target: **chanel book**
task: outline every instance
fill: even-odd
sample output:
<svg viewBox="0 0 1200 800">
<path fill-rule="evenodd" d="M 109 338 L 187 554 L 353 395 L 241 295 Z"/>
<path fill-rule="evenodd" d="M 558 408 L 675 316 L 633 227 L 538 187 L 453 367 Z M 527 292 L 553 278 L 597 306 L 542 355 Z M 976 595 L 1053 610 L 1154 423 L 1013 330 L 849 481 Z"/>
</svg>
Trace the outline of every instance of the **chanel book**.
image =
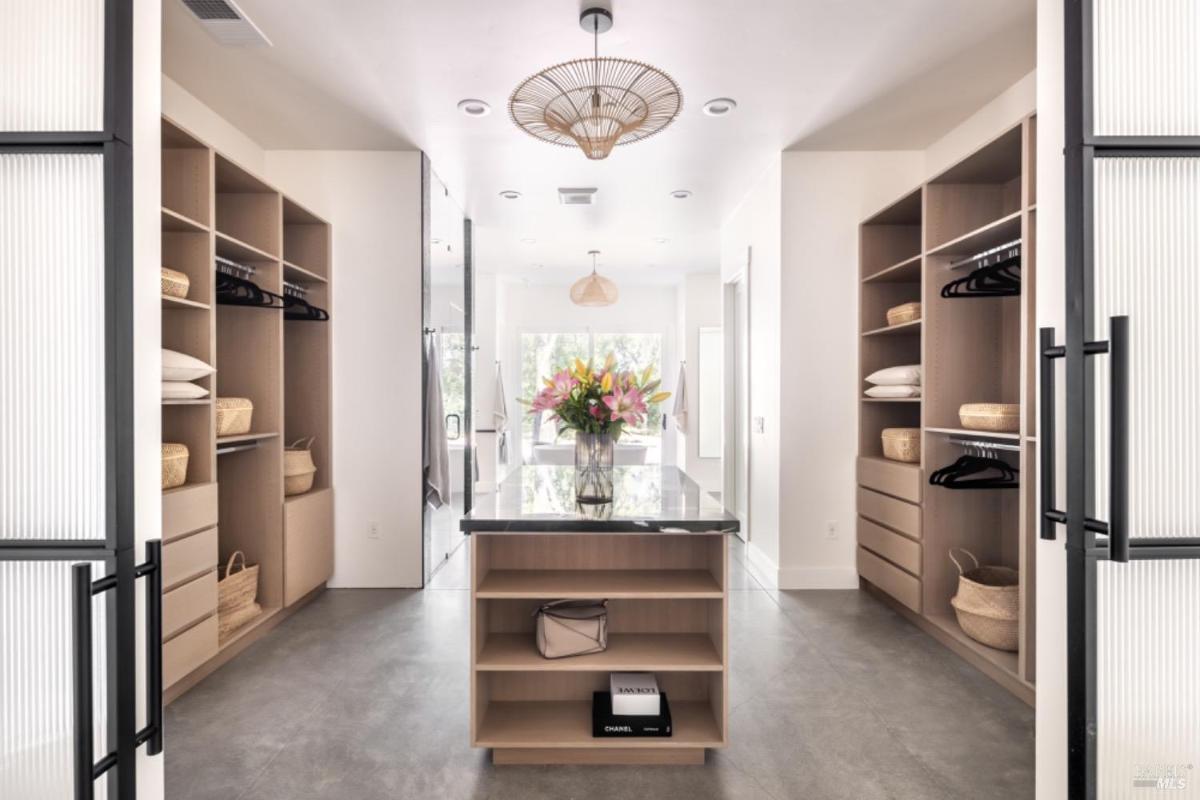
<svg viewBox="0 0 1200 800">
<path fill-rule="evenodd" d="M 670 737 L 672 733 L 672 722 L 666 694 L 660 694 L 661 704 L 661 714 L 652 716 L 613 715 L 611 709 L 611 696 L 609 692 L 599 691 L 593 694 L 593 736 L 599 738 L 644 737 Z"/>
<path fill-rule="evenodd" d="M 659 690 L 654 673 L 610 673 L 610 688 L 612 713 L 616 715 L 656 716 L 660 713 Z"/>
</svg>

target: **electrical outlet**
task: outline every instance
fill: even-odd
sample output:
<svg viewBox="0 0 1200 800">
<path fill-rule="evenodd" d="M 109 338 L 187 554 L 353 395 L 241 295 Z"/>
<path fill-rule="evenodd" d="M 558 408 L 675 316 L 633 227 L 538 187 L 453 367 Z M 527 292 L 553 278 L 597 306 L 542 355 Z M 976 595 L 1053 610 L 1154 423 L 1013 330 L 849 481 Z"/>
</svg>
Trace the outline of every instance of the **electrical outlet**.
<svg viewBox="0 0 1200 800">
<path fill-rule="evenodd" d="M 828 521 L 826 527 L 826 538 L 832 540 L 837 539 L 839 535 L 838 525 L 837 521 Z"/>
<path fill-rule="evenodd" d="M 368 523 L 368 530 L 367 535 L 369 539 L 380 539 L 379 524 L 375 520 Z"/>
<path fill-rule="evenodd" d="M 761 434 L 765 432 L 765 418 L 760 416 L 753 417 L 753 432 L 756 433 Z"/>
</svg>

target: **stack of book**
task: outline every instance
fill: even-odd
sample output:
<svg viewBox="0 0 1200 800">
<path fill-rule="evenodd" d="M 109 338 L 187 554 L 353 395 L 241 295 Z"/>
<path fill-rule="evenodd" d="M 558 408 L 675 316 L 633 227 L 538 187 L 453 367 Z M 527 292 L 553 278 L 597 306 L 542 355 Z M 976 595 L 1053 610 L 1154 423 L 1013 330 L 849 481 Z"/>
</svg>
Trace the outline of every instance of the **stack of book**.
<svg viewBox="0 0 1200 800">
<path fill-rule="evenodd" d="M 596 691 L 593 696 L 593 737 L 668 737 L 672 735 L 671 716 L 666 694 L 659 691 L 654 675 L 647 673 L 613 673 L 610 677 L 610 691 Z"/>
</svg>

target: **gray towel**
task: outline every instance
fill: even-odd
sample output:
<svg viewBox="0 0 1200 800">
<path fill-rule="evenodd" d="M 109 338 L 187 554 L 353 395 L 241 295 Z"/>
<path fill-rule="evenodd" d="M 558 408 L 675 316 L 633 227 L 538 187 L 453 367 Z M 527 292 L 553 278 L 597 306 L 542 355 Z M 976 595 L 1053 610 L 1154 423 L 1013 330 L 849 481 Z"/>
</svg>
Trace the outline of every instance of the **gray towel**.
<svg viewBox="0 0 1200 800">
<path fill-rule="evenodd" d="M 449 450 L 445 427 L 445 414 L 441 380 L 441 360 L 436 336 L 431 336 L 427 354 L 427 381 L 425 401 L 425 426 L 423 446 L 423 463 L 426 502 L 436 509 L 450 502 L 451 492 Z"/>
<path fill-rule="evenodd" d="M 685 363 L 681 362 L 677 379 L 672 414 L 678 431 L 686 434 L 687 430 L 688 406 L 686 383 Z"/>
<path fill-rule="evenodd" d="M 497 360 L 495 377 L 493 417 L 493 427 L 497 435 L 498 458 L 501 464 L 508 464 L 507 438 L 508 418 L 506 398 L 503 384 L 501 364 Z"/>
</svg>

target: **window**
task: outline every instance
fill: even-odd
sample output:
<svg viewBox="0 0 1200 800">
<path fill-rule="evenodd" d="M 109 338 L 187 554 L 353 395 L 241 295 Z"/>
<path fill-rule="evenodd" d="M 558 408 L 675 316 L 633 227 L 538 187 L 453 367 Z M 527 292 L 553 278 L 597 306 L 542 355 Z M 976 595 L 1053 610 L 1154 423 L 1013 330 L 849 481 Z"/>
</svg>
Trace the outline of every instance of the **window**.
<svg viewBox="0 0 1200 800">
<path fill-rule="evenodd" d="M 446 434 L 449 439 L 460 439 L 464 431 L 463 427 L 465 420 L 465 387 L 466 365 L 465 337 L 463 333 L 439 333 L 441 352 L 441 378 Z"/>
<path fill-rule="evenodd" d="M 658 333 L 610 333 L 564 332 L 560 333 L 523 333 L 520 338 L 521 350 L 521 398 L 530 399 L 542 388 L 542 378 L 550 376 L 555 369 L 571 363 L 576 358 L 600 364 L 610 352 L 615 356 L 618 370 L 642 370 L 652 365 L 657 376 L 662 377 L 662 335 Z M 573 439 L 573 433 L 568 431 L 560 435 L 552 422 L 536 419 L 534 415 L 523 413 L 521 425 L 522 452 L 525 463 L 570 463 L 574 453 L 550 452 L 568 449 Z M 644 425 L 636 429 L 626 428 L 618 445 L 645 447 L 645 463 L 661 463 L 662 407 L 651 410 Z M 540 447 L 538 457 L 534 457 L 534 446 Z"/>
</svg>

